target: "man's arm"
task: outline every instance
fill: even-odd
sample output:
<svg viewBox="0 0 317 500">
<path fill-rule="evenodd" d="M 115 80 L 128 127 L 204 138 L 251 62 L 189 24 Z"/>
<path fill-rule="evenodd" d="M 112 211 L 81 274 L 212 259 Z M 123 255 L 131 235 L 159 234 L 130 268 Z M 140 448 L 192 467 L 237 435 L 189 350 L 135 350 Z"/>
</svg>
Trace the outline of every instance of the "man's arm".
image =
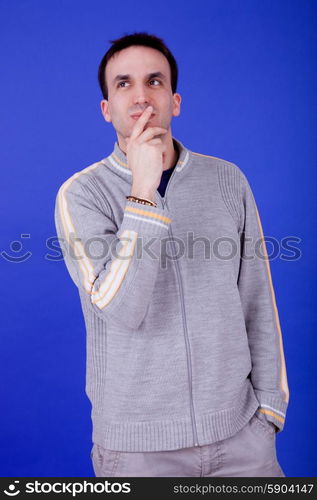
<svg viewBox="0 0 317 500">
<path fill-rule="evenodd" d="M 55 211 L 55 223 L 66 266 L 76 286 L 88 293 L 90 306 L 97 315 L 105 320 L 113 320 L 126 327 L 134 329 L 138 328 L 145 316 L 155 283 L 160 263 L 161 238 L 168 234 L 168 227 L 171 221 L 167 210 L 135 203 L 131 201 L 126 202 L 123 218 L 119 228 L 117 228 L 109 213 L 103 213 L 97 201 L 87 194 L 81 182 L 77 180 L 72 182 L 70 177 L 60 188 L 56 198 Z"/>
<path fill-rule="evenodd" d="M 241 217 L 241 257 L 238 281 L 238 286 L 244 313 L 252 364 L 251 381 L 259 402 L 259 411 L 272 423 L 278 427 L 279 431 L 283 430 L 289 398 L 289 393 L 281 330 L 267 253 L 260 219 L 255 200 L 249 184 L 244 174 L 241 171 L 240 182 L 240 188 L 242 212 Z"/>
</svg>

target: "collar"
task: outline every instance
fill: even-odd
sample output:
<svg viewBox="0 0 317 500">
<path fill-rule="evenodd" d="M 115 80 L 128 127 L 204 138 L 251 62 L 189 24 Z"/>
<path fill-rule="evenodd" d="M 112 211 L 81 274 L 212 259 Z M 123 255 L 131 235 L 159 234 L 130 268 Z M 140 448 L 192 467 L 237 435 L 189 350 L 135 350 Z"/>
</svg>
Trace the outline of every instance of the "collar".
<svg viewBox="0 0 317 500">
<path fill-rule="evenodd" d="M 109 156 L 102 160 L 104 164 L 114 170 L 117 174 L 121 174 L 121 176 L 132 181 L 132 174 L 131 170 L 127 165 L 127 160 L 126 155 L 120 148 L 117 140 L 114 145 L 113 152 Z M 178 146 L 179 154 L 178 160 L 175 166 L 175 170 L 180 173 L 185 167 L 189 165 L 191 157 L 191 153 L 189 149 L 184 146 L 180 141 L 173 137 L 172 138 L 173 142 Z"/>
</svg>

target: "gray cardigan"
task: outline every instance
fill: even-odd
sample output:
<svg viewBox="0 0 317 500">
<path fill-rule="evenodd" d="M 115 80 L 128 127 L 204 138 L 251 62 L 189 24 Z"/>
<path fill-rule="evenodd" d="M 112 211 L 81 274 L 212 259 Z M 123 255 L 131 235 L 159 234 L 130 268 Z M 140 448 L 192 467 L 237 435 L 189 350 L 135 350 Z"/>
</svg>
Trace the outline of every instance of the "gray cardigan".
<svg viewBox="0 0 317 500">
<path fill-rule="evenodd" d="M 289 395 L 281 331 L 265 244 L 260 245 L 263 234 L 257 207 L 248 181 L 238 166 L 225 160 L 193 152 L 173 137 L 181 153 L 167 186 L 164 199 L 156 190 L 157 207 L 146 206 L 125 200 L 131 189 L 132 175 L 125 155 L 116 141 L 112 154 L 73 175 L 61 185 L 56 197 L 55 222 L 60 245 L 69 274 L 78 288 L 87 334 L 86 392 L 92 404 L 93 441 L 108 449 L 123 451 L 162 451 L 208 444 L 230 437 L 241 429 L 258 410 L 281 431 L 284 425 Z"/>
</svg>

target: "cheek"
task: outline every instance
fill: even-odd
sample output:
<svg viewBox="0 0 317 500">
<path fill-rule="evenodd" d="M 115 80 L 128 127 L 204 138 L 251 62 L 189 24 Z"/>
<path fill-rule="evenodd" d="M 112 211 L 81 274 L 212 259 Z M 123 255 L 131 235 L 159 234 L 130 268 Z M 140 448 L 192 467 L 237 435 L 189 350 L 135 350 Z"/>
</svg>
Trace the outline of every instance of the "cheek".
<svg viewBox="0 0 317 500">
<path fill-rule="evenodd" d="M 157 101 L 157 104 L 158 108 L 162 114 L 163 115 L 172 115 L 173 111 L 173 101 L 170 96 L 170 95 L 166 93 L 166 95 L 161 96 L 161 99 Z"/>
<path fill-rule="evenodd" d="M 115 94 L 111 96 L 111 101 L 109 101 L 109 110 L 112 116 L 113 115 L 114 116 L 122 114 L 124 109 L 125 109 L 126 103 L 125 105 L 124 99 L 116 94 Z"/>
<path fill-rule="evenodd" d="M 174 110 L 174 102 L 171 100 L 169 103 L 169 109 L 168 107 L 169 113 L 169 114 L 172 118 Z"/>
<path fill-rule="evenodd" d="M 111 105 L 109 103 L 109 111 L 111 115 L 112 122 L 115 124 L 121 124 L 124 119 L 126 113 L 124 104 L 120 103 L 116 101 L 117 102 L 112 102 Z"/>
<path fill-rule="evenodd" d="M 117 108 L 116 103 L 112 101 L 113 102 L 109 103 L 109 112 L 112 118 L 114 118 L 117 114 Z"/>
</svg>

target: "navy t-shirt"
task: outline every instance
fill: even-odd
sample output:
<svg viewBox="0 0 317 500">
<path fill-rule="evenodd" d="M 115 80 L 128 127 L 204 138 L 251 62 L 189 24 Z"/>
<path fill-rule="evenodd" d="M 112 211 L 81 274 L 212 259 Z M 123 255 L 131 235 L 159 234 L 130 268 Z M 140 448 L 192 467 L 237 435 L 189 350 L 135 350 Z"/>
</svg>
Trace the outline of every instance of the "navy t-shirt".
<svg viewBox="0 0 317 500">
<path fill-rule="evenodd" d="M 161 196 L 164 197 L 166 188 L 169 180 L 177 163 L 179 157 L 179 153 L 178 148 L 174 142 L 174 146 L 176 150 L 177 154 L 177 160 L 174 166 L 170 167 L 170 168 L 163 171 L 162 174 L 160 184 L 158 187 L 158 190 Z"/>
</svg>

